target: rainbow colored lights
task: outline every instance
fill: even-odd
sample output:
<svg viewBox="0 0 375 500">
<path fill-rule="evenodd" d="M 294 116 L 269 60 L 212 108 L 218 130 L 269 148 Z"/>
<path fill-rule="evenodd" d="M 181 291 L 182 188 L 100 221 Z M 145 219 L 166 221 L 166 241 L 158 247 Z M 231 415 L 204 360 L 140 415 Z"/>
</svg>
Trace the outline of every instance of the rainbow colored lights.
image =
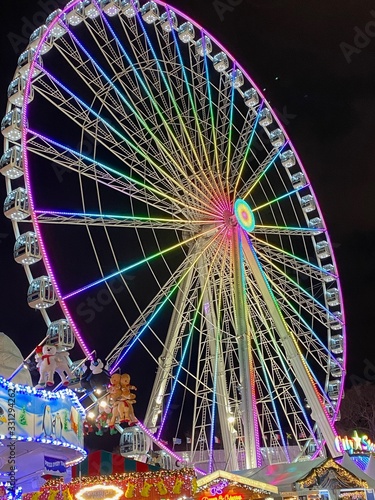
<svg viewBox="0 0 375 500">
<path fill-rule="evenodd" d="M 250 232 L 254 230 L 255 224 L 255 219 L 252 211 L 248 204 L 242 199 L 239 199 L 235 201 L 234 209 L 237 220 L 240 225 L 245 231 Z"/>
</svg>

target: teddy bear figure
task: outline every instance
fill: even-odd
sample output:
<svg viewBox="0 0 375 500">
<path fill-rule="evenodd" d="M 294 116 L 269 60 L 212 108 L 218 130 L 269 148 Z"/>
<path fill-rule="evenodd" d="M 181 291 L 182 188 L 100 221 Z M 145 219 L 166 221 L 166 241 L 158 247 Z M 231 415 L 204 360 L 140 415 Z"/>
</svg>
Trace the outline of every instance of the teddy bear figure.
<svg viewBox="0 0 375 500">
<path fill-rule="evenodd" d="M 124 402 L 122 398 L 122 391 L 120 383 L 121 382 L 121 378 L 120 374 L 113 374 L 110 379 L 110 383 L 108 387 L 109 398 L 108 399 L 108 403 L 111 408 L 112 417 L 109 422 L 110 433 L 112 434 L 116 432 L 114 427 L 116 423 L 126 422 L 127 416 L 125 410 L 125 406 Z"/>
<path fill-rule="evenodd" d="M 39 369 L 40 377 L 38 383 L 39 386 L 44 387 L 45 385 L 50 386 L 54 386 L 54 374 L 56 370 L 56 347 L 53 345 L 44 345 L 42 348 L 42 353 L 41 358 L 39 362 Z"/>
<path fill-rule="evenodd" d="M 133 406 L 136 402 L 136 396 L 130 391 L 138 389 L 135 386 L 130 384 L 130 375 L 126 373 L 121 375 L 120 381 L 122 396 L 122 400 L 124 401 L 127 415 L 127 420 L 129 423 L 129 425 L 134 425 L 139 421 L 135 416 Z"/>
</svg>

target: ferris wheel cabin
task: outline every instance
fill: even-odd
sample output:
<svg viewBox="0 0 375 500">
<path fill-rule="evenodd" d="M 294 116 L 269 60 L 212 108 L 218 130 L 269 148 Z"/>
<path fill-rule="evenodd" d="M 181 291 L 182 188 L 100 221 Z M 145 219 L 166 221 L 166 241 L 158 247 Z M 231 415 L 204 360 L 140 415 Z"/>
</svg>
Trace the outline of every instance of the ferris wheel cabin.
<svg viewBox="0 0 375 500">
<path fill-rule="evenodd" d="M 296 159 L 293 151 L 292 150 L 288 150 L 280 154 L 280 156 L 281 164 L 286 168 L 290 168 L 294 166 L 296 162 Z"/>
<path fill-rule="evenodd" d="M 16 262 L 23 265 L 30 265 L 41 260 L 42 257 L 40 247 L 35 233 L 31 231 L 22 234 L 16 239 L 13 251 L 13 255 Z"/>
<path fill-rule="evenodd" d="M 48 308 L 52 306 L 56 303 L 56 295 L 50 279 L 48 276 L 41 276 L 30 283 L 27 294 L 27 300 L 28 304 L 31 308 L 38 309 L 44 309 Z"/>
<path fill-rule="evenodd" d="M 17 68 L 19 72 L 22 77 L 27 78 L 32 63 L 35 55 L 35 49 L 29 48 L 20 55 L 18 59 L 18 63 Z M 34 78 L 40 74 L 42 70 L 38 66 L 42 67 L 43 63 L 40 55 L 39 54 L 36 60 L 37 64 L 34 65 L 33 71 L 32 78 Z"/>
<path fill-rule="evenodd" d="M 20 146 L 12 146 L 11 148 L 6 150 L 3 154 L 0 160 L 0 172 L 6 177 L 12 180 L 19 178 L 23 175 L 23 168 L 22 151 Z"/>
<path fill-rule="evenodd" d="M 69 322 L 65 319 L 59 319 L 61 320 L 54 321 L 48 326 L 47 333 L 47 344 L 56 346 L 58 352 L 66 351 L 72 349 L 75 344 L 75 337 L 73 331 Z"/>
<path fill-rule="evenodd" d="M 160 17 L 161 26 L 164 32 L 171 32 L 173 28 L 177 30 L 178 23 L 176 14 L 172 11 L 170 9 L 170 11 L 162 13 Z"/>
<path fill-rule="evenodd" d="M 337 354 L 342 354 L 344 345 L 343 338 L 342 334 L 337 334 L 333 336 L 332 336 L 330 340 L 330 349 L 332 353 Z"/>
<path fill-rule="evenodd" d="M 16 107 L 7 113 L 2 120 L 1 125 L 1 131 L 4 137 L 5 137 L 12 142 L 16 142 L 20 140 L 22 136 L 22 114 L 20 109 Z"/>
<path fill-rule="evenodd" d="M 15 221 L 22 220 L 26 219 L 30 215 L 28 197 L 26 189 L 19 187 L 8 194 L 4 202 L 4 215 L 8 218 Z"/>
<path fill-rule="evenodd" d="M 120 439 L 120 454 L 123 456 L 128 458 L 141 455 L 147 455 L 150 448 L 151 441 L 149 437 L 137 426 L 133 426 L 125 429 L 122 433 Z"/>
<path fill-rule="evenodd" d="M 53 26 L 50 30 L 50 33 L 53 39 L 57 39 L 62 37 L 67 31 L 63 24 L 65 20 L 65 14 L 62 14 L 62 9 L 58 9 L 54 11 L 47 17 L 46 21 L 46 25 L 48 29 L 49 28 L 57 17 L 59 17 L 59 19 Z"/>
<path fill-rule="evenodd" d="M 7 95 L 10 102 L 14 105 L 18 107 L 22 107 L 26 85 L 26 79 L 22 77 L 18 77 L 9 84 L 8 88 Z M 28 104 L 32 101 L 34 97 L 33 89 L 31 87 L 28 97 Z"/>
<path fill-rule="evenodd" d="M 31 49 L 36 49 L 37 46 L 47 30 L 47 26 L 46 25 L 42 25 L 32 32 L 29 39 L 29 43 L 28 47 Z M 49 35 L 47 35 L 41 47 L 40 48 L 40 54 L 44 55 L 46 53 L 52 48 L 51 40 Z"/>
</svg>

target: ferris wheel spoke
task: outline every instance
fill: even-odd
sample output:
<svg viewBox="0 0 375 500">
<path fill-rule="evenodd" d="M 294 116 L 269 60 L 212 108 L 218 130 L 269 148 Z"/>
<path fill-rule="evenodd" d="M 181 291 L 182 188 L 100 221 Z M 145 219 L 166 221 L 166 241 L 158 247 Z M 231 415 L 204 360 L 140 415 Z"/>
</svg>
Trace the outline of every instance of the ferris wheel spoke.
<svg viewBox="0 0 375 500">
<path fill-rule="evenodd" d="M 170 214 L 177 218 L 183 214 L 187 213 L 188 208 L 190 213 L 193 207 L 185 201 L 183 197 L 179 196 L 178 198 L 172 197 L 165 189 L 161 190 L 143 181 L 140 181 L 95 159 L 65 145 L 44 136 L 32 130 L 28 130 L 30 136 L 28 143 L 30 152 L 51 160 L 51 164 L 59 165 L 78 175 L 84 176 L 96 183 L 97 182 L 102 184 L 108 188 L 121 192 L 125 195 L 129 196 L 157 209 Z M 210 212 L 202 211 L 205 217 L 211 216 Z M 200 212 L 200 208 L 196 209 Z"/>
<path fill-rule="evenodd" d="M 328 308 L 311 294 L 308 290 L 304 288 L 295 280 L 279 267 L 270 259 L 258 253 L 258 257 L 262 260 L 262 265 L 268 280 L 273 285 L 282 287 L 284 291 L 284 297 L 289 296 L 305 310 L 309 310 L 310 314 L 324 324 L 326 324 L 327 318 L 331 313 Z"/>
<path fill-rule="evenodd" d="M 96 214 L 92 213 L 82 213 L 62 211 L 46 210 L 35 210 L 38 222 L 45 224 L 66 224 L 90 226 L 94 227 L 99 226 L 125 228 L 148 229 L 153 228 L 163 230 L 172 230 L 185 231 L 195 226 L 204 227 L 204 225 L 212 225 L 212 221 L 185 220 L 150 217 L 123 215 L 113 215 L 100 213 Z"/>
<path fill-rule="evenodd" d="M 266 175 L 270 168 L 275 165 L 276 160 L 277 160 L 285 147 L 287 146 L 288 142 L 286 142 L 279 148 L 274 148 L 268 152 L 266 157 L 261 163 L 254 171 L 251 175 L 246 184 L 239 192 L 239 197 L 243 199 L 247 199 L 256 187 L 262 180 Z"/>
<path fill-rule="evenodd" d="M 265 240 L 261 240 L 253 235 L 252 240 L 254 241 L 257 252 L 265 255 L 271 259 L 294 270 L 294 272 L 301 273 L 314 279 L 321 281 L 328 278 L 333 280 L 337 280 L 337 275 L 329 271 L 323 267 L 317 265 L 292 253 Z"/>
<path fill-rule="evenodd" d="M 297 188 L 283 194 L 266 202 L 261 205 L 258 205 L 252 208 L 252 212 L 257 212 L 276 203 L 278 203 L 282 200 L 289 198 L 298 193 L 307 186 L 303 186 L 298 188 Z"/>
<path fill-rule="evenodd" d="M 139 261 L 129 265 L 124 268 L 95 281 L 65 295 L 62 299 L 66 300 L 89 289 L 114 278 L 131 270 L 139 266 L 149 262 L 161 256 L 171 252 L 188 244 L 198 239 L 199 238 L 206 237 L 212 233 L 216 232 L 216 228 L 209 227 L 208 229 L 183 240 L 178 242 L 178 243 L 149 256 L 139 260 Z"/>
<path fill-rule="evenodd" d="M 115 347 L 107 357 L 107 361 L 111 367 L 112 372 L 116 370 L 118 366 L 147 328 L 150 328 L 152 322 L 162 309 L 165 306 L 170 303 L 174 294 L 181 289 L 185 289 L 190 290 L 189 285 L 191 279 L 191 275 L 197 263 L 201 257 L 220 237 L 217 233 L 200 249 L 195 245 L 179 268 L 171 277 L 145 311 L 140 316 L 138 322 L 132 325 L 128 332 Z M 165 341 L 160 341 L 164 348 L 162 358 L 168 359 L 170 364 L 177 359 L 175 354 L 178 347 L 175 341 L 171 344 L 168 339 Z M 193 299 L 187 294 L 185 300 L 192 308 L 186 317 L 186 321 L 190 322 L 190 312 L 196 308 Z M 168 379 L 164 379 L 164 384 L 154 384 L 158 391 L 164 393 L 165 387 Z M 175 306 L 174 311 L 179 317 L 180 325 L 182 322 L 183 315 L 181 315 L 180 307 Z M 154 418 L 149 416 L 144 420 L 148 422 Z M 165 371 L 170 372 L 170 367 Z M 178 360 L 174 364 L 179 365 Z M 138 332 L 135 336 L 133 332 Z M 158 396 L 158 400 L 162 396 Z M 153 422 L 152 426 L 156 425 Z"/>
<path fill-rule="evenodd" d="M 265 234 L 263 235 L 272 234 L 282 235 L 299 236 L 315 236 L 317 229 L 315 228 L 305 227 L 298 227 L 276 226 L 272 226 L 257 224 L 254 229 L 252 233 L 259 234 Z M 324 232 L 327 230 L 322 228 L 318 230 Z"/>
</svg>

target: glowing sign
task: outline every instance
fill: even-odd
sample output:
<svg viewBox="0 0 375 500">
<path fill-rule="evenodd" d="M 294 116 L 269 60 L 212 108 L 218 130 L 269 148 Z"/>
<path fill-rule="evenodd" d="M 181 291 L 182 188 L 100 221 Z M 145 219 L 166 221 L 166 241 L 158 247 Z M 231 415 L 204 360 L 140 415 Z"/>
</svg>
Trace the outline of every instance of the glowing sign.
<svg viewBox="0 0 375 500">
<path fill-rule="evenodd" d="M 242 228 L 248 232 L 250 232 L 254 229 L 255 225 L 255 221 L 253 213 L 248 204 L 242 199 L 238 199 L 235 203 L 234 208 L 235 214 L 238 222 Z"/>
<path fill-rule="evenodd" d="M 213 496 L 205 496 L 200 499 L 202 500 L 243 500 L 244 496 L 241 494 L 221 494 L 223 495 Z"/>
<path fill-rule="evenodd" d="M 86 487 L 78 491 L 75 496 L 79 500 L 118 500 L 125 493 L 121 489 L 116 486 L 112 485 L 96 485 L 92 486 Z"/>
<path fill-rule="evenodd" d="M 358 436 L 357 431 L 354 431 L 353 436 L 349 438 L 350 437 L 346 437 L 336 436 L 335 441 L 335 447 L 339 452 L 346 451 L 350 454 L 375 453 L 375 444 L 369 439 L 367 435 Z"/>
</svg>

